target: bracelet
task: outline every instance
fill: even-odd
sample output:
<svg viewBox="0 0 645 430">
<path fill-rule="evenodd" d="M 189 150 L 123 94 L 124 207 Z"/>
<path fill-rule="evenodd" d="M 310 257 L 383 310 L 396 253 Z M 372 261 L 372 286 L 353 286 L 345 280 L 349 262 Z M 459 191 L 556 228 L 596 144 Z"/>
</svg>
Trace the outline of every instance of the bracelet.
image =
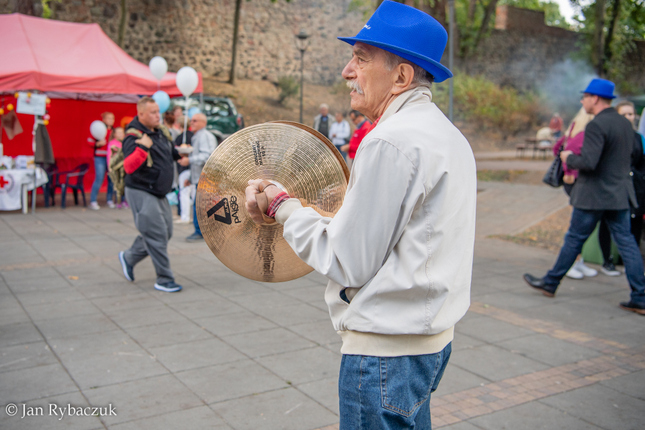
<svg viewBox="0 0 645 430">
<path fill-rule="evenodd" d="M 266 215 L 271 218 L 275 218 L 275 215 L 278 209 L 281 205 L 285 201 L 290 198 L 288 194 L 286 192 L 282 192 L 276 196 L 272 201 L 268 208 L 267 207 Z"/>
</svg>

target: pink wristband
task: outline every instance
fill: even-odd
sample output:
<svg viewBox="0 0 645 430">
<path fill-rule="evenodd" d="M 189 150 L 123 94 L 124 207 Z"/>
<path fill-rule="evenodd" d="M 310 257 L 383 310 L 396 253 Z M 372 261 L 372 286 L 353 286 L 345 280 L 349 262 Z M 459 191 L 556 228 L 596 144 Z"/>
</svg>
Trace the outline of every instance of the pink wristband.
<svg viewBox="0 0 645 430">
<path fill-rule="evenodd" d="M 275 218 L 275 215 L 280 205 L 290 198 L 288 194 L 286 192 L 282 192 L 276 196 L 272 201 L 269 206 L 266 212 L 266 215 L 271 218 Z"/>
</svg>

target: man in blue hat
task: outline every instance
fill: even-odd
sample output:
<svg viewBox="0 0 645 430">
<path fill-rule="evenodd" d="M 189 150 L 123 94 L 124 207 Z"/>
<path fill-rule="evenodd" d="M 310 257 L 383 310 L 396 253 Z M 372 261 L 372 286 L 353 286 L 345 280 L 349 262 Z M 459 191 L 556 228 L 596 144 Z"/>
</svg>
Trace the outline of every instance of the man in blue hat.
<svg viewBox="0 0 645 430">
<path fill-rule="evenodd" d="M 376 125 L 363 139 L 355 157 L 343 205 L 333 219 L 319 214 L 275 187 L 268 186 L 259 199 L 261 180 L 249 181 L 246 206 L 254 221 L 261 223 L 263 213 L 284 225 L 284 237 L 299 257 L 329 279 L 325 297 L 334 327 L 342 338 L 342 359 L 339 378 L 340 430 L 417 429 L 431 429 L 430 395 L 437 388 L 449 358 L 455 325 L 469 308 L 474 243 L 476 196 L 476 165 L 469 143 L 432 101 L 431 84 L 449 79 L 453 74 L 439 63 L 447 42 L 447 33 L 435 19 L 417 9 L 391 1 L 384 1 L 356 37 L 340 39 L 354 46 L 352 58 L 341 73 L 351 89 L 351 105 Z"/>
<path fill-rule="evenodd" d="M 531 287 L 541 291 L 546 297 L 554 297 L 560 281 L 573 264 L 584 244 L 602 218 L 606 220 L 624 263 L 626 276 L 631 288 L 631 301 L 620 303 L 621 309 L 645 315 L 645 278 L 642 257 L 630 230 L 630 204 L 638 208 L 630 172 L 634 148 L 640 146 L 636 139 L 630 122 L 611 107 L 611 101 L 614 97 L 614 83 L 603 79 L 593 79 L 583 93 L 581 102 L 586 112 L 596 116 L 586 127 L 581 154 L 577 156 L 570 151 L 561 151 L 561 159 L 569 168 L 579 170 L 579 175 L 572 190 L 570 202 L 574 209 L 564 244 L 552 269 L 542 279 L 526 273 L 523 278 Z"/>
</svg>

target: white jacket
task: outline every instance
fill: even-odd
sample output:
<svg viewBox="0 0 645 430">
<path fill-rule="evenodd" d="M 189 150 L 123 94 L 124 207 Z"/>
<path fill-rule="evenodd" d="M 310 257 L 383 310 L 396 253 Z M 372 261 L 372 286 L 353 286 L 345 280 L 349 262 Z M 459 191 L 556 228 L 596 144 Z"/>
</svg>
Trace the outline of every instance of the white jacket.
<svg viewBox="0 0 645 430">
<path fill-rule="evenodd" d="M 342 122 L 335 121 L 331 124 L 329 132 L 329 137 L 334 145 L 338 146 L 348 143 L 348 140 L 346 141 L 351 135 L 351 129 L 349 123 L 345 120 L 340 121 Z"/>
<path fill-rule="evenodd" d="M 310 208 L 302 208 L 298 199 L 289 199 L 279 208 L 276 219 L 284 225 L 284 237 L 300 258 L 330 279 L 325 295 L 334 327 L 343 338 L 342 353 L 383 356 L 417 355 L 438 352 L 452 340 L 454 327 L 469 308 L 474 243 L 476 199 L 476 168 L 473 153 L 466 139 L 431 101 L 431 93 L 427 87 L 419 87 L 401 95 L 391 103 L 373 130 L 364 138 L 357 153 L 343 205 L 333 219 L 323 217 Z M 352 301 L 348 304 L 339 295 L 347 287 L 345 293 Z"/>
</svg>

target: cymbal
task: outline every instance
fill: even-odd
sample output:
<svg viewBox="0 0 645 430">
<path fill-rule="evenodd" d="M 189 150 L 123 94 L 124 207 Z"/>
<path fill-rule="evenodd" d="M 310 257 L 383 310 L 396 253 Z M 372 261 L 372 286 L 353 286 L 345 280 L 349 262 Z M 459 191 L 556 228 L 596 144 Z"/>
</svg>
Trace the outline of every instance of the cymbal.
<svg viewBox="0 0 645 430">
<path fill-rule="evenodd" d="M 196 196 L 197 217 L 204 238 L 210 249 L 223 264 L 235 272 L 249 279 L 266 282 L 280 282 L 292 280 L 305 275 L 313 270 L 296 255 L 283 237 L 283 227 L 280 223 L 256 225 L 250 218 L 245 207 L 245 190 L 250 179 L 265 179 L 271 181 L 290 195 L 320 213 L 331 216 L 337 212 L 342 204 L 348 184 L 349 171 L 341 155 L 330 141 L 317 131 L 298 123 L 277 121 L 244 128 L 227 138 L 212 154 L 202 170 Z"/>
</svg>

